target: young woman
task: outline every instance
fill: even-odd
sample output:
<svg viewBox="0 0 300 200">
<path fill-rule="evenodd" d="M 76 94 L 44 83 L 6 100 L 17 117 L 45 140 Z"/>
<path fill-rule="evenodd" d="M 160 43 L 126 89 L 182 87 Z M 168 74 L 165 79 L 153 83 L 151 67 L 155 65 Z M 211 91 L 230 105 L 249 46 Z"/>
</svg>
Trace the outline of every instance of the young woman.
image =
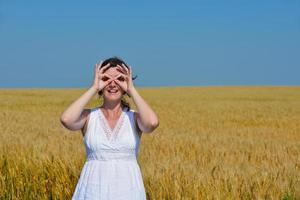
<svg viewBox="0 0 300 200">
<path fill-rule="evenodd" d="M 133 85 L 132 70 L 124 61 L 117 57 L 113 57 L 95 65 L 94 79 L 93 83 L 89 89 L 69 106 L 62 114 L 60 118 L 61 123 L 67 128 L 72 131 L 81 130 L 86 151 L 87 158 L 82 170 L 72 198 L 74 200 L 85 199 L 94 200 L 142 200 L 146 199 L 146 194 L 140 169 L 137 159 L 142 133 L 150 133 L 159 126 L 159 121 L 157 115 L 139 94 Z M 97 93 L 103 97 L 103 105 L 89 109 L 83 109 L 93 96 Z M 128 103 L 122 97 L 126 94 L 132 98 L 136 106 L 136 111 L 130 108 Z"/>
</svg>

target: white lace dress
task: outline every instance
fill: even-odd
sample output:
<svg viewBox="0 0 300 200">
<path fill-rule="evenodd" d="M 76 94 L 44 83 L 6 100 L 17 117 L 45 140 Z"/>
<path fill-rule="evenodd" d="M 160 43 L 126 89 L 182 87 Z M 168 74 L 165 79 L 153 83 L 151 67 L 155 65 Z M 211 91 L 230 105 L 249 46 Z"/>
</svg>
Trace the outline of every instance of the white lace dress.
<svg viewBox="0 0 300 200">
<path fill-rule="evenodd" d="M 134 119 L 134 110 L 130 109 L 128 112 L 125 107 L 113 130 L 112 131 L 102 111 L 99 107 L 96 107 L 91 109 L 90 117 L 87 123 L 87 129 L 83 141 L 85 146 L 87 158 L 82 170 L 75 190 L 73 194 L 72 200 L 146 200 L 146 195 L 141 172 L 137 159 L 140 142 L 140 138 L 138 135 Z"/>
</svg>

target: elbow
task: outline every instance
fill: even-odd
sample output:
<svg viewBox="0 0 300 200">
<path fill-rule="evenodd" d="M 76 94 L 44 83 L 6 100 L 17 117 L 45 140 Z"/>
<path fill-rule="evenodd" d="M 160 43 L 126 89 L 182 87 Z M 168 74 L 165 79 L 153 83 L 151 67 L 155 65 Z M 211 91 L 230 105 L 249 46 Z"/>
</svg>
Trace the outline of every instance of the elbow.
<svg viewBox="0 0 300 200">
<path fill-rule="evenodd" d="M 67 113 L 62 113 L 64 114 L 61 114 L 60 118 L 60 122 L 63 124 L 68 124 L 72 123 L 73 120 L 71 116 L 66 114 Z"/>
<path fill-rule="evenodd" d="M 67 117 L 65 115 L 61 115 L 60 117 L 60 121 L 61 123 L 65 123 L 67 121 Z"/>
<path fill-rule="evenodd" d="M 63 126 L 64 127 L 69 130 L 72 131 L 74 131 L 78 129 L 74 129 L 70 122 L 69 123 L 68 119 L 62 118 L 60 118 L 60 122 Z"/>
<path fill-rule="evenodd" d="M 151 123 L 151 126 L 153 130 L 157 128 L 159 125 L 159 120 L 157 119 L 155 120 Z"/>
<path fill-rule="evenodd" d="M 60 117 L 60 123 L 64 126 L 66 127 L 67 123 L 66 119 L 62 117 Z"/>
<path fill-rule="evenodd" d="M 153 120 L 148 126 L 146 130 L 143 131 L 146 133 L 152 133 L 159 125 L 159 121 L 157 120 Z"/>
<path fill-rule="evenodd" d="M 60 122 L 64 127 L 69 128 L 68 126 L 69 122 L 69 119 L 62 115 L 60 118 Z"/>
</svg>

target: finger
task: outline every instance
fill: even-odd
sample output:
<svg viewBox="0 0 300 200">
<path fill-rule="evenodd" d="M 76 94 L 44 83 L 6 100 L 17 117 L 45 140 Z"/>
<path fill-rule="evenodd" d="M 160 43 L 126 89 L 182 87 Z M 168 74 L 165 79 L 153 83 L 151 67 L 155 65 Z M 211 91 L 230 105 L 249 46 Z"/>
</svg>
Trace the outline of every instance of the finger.
<svg viewBox="0 0 300 200">
<path fill-rule="evenodd" d="M 95 64 L 95 71 L 98 72 L 98 69 L 99 71 L 101 64 L 102 66 L 103 61 L 101 61 Z"/>
<path fill-rule="evenodd" d="M 110 63 L 107 64 L 100 69 L 100 73 L 103 73 L 105 69 L 107 69 L 110 65 Z"/>
<path fill-rule="evenodd" d="M 129 68 L 129 74 L 132 75 L 132 69 L 130 65 Z"/>
<path fill-rule="evenodd" d="M 124 68 L 119 65 L 117 65 L 117 70 L 122 73 L 125 74 L 126 74 L 126 70 L 124 69 L 122 69 Z"/>
<path fill-rule="evenodd" d="M 122 84 L 119 80 L 115 80 L 115 81 L 118 85 L 119 86 L 123 89 Z"/>
<path fill-rule="evenodd" d="M 102 77 L 107 77 L 113 79 L 113 77 L 108 74 L 105 73 L 100 76 Z"/>
<path fill-rule="evenodd" d="M 103 81 L 109 83 L 113 81 L 115 79 L 111 78 L 109 78 L 105 81 Z"/>
<path fill-rule="evenodd" d="M 110 63 L 106 64 L 106 65 L 101 67 L 101 64 L 100 67 L 99 73 L 100 71 L 100 73 L 104 73 L 104 72 L 110 65 Z"/>
<path fill-rule="evenodd" d="M 113 81 L 110 79 L 108 79 L 108 80 L 104 82 L 104 87 L 105 87 L 111 82 Z"/>
<path fill-rule="evenodd" d="M 122 63 L 123 68 L 125 69 L 127 74 L 129 74 L 129 73 L 128 69 L 124 63 Z"/>
<path fill-rule="evenodd" d="M 116 78 L 121 77 L 119 76 L 125 77 L 127 76 L 121 73 L 120 74 L 116 76 Z"/>
<path fill-rule="evenodd" d="M 94 67 L 95 74 L 99 72 L 98 71 L 99 66 L 97 62 Z"/>
<path fill-rule="evenodd" d="M 98 69 L 99 71 L 101 66 L 103 62 L 103 61 L 101 60 L 98 64 Z"/>
<path fill-rule="evenodd" d="M 119 65 L 122 70 L 124 74 L 127 74 L 128 72 L 126 68 L 127 68 L 122 62 L 121 67 L 119 64 L 118 67 Z"/>
<path fill-rule="evenodd" d="M 109 75 L 105 74 L 101 76 L 100 75 L 100 80 L 104 81 L 113 80 L 113 79 L 114 78 Z"/>
<path fill-rule="evenodd" d="M 123 74 L 120 74 L 114 78 L 117 79 L 120 77 L 123 77 L 125 81 L 126 80 L 127 80 L 128 77 L 127 76 Z"/>
<path fill-rule="evenodd" d="M 123 62 L 120 67 L 120 65 L 117 66 L 119 66 L 118 70 L 119 68 L 122 72 L 122 73 L 126 74 L 129 72 L 126 70 L 126 66 L 123 65 Z"/>
<path fill-rule="evenodd" d="M 104 81 L 108 83 L 106 84 L 108 84 L 114 80 L 110 78 L 106 81 Z"/>
</svg>

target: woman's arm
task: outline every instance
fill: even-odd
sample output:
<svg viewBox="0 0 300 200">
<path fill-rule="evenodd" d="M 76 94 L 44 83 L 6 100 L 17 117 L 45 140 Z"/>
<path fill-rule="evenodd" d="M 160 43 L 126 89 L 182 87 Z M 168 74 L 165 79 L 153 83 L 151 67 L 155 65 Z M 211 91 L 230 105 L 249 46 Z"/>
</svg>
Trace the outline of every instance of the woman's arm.
<svg viewBox="0 0 300 200">
<path fill-rule="evenodd" d="M 132 97 L 137 109 L 136 115 L 138 128 L 143 132 L 148 133 L 152 132 L 153 130 L 159 126 L 159 121 L 157 116 L 155 113 L 139 94 L 135 88 L 133 84 L 132 77 L 132 71 L 130 65 L 128 68 L 123 62 L 122 65 L 123 66 L 117 65 L 117 70 L 121 72 L 115 79 L 116 83 L 125 91 L 129 94 L 130 97 Z M 118 81 L 118 77 L 123 77 L 124 79 L 123 81 L 119 80 Z"/>
<path fill-rule="evenodd" d="M 129 93 L 133 100 L 137 108 L 136 117 L 139 128 L 142 132 L 149 133 L 153 132 L 159 125 L 159 121 L 157 116 L 153 110 L 151 108 L 139 94 L 135 87 L 132 87 Z"/>
<path fill-rule="evenodd" d="M 94 87 L 90 87 L 87 91 L 71 104 L 62 114 L 60 118 L 60 121 L 64 126 L 70 130 L 77 130 L 82 129 L 86 121 L 86 118 L 89 113 L 90 109 L 83 109 L 90 100 L 97 92 L 97 89 Z"/>
<path fill-rule="evenodd" d="M 94 81 L 90 88 L 82 95 L 67 108 L 62 114 L 60 118 L 60 122 L 67 128 L 71 130 L 78 130 L 83 128 L 85 124 L 88 115 L 90 111 L 90 109 L 84 109 L 85 106 L 96 93 L 101 90 L 108 84 L 112 81 L 112 77 L 104 73 L 104 70 L 109 67 L 110 63 L 109 63 L 100 69 L 102 62 L 99 64 L 98 62 L 95 66 L 94 77 Z M 108 78 L 105 82 L 103 78 Z"/>
</svg>

